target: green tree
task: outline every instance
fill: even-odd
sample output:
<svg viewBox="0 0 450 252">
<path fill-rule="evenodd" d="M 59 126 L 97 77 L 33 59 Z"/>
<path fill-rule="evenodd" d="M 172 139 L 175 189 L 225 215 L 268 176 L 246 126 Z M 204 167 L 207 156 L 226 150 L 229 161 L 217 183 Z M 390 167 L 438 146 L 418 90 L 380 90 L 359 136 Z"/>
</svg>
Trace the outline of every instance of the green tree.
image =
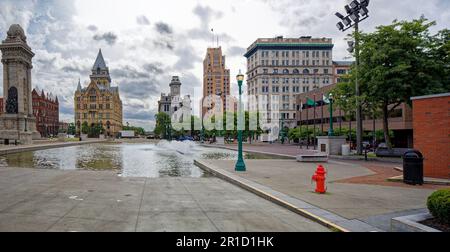
<svg viewBox="0 0 450 252">
<path fill-rule="evenodd" d="M 410 97 L 449 91 L 449 70 L 450 64 L 449 57 L 449 30 L 444 30 L 435 35 L 430 35 L 430 28 L 436 24 L 422 17 L 420 19 L 409 21 L 395 21 L 390 25 L 376 27 L 376 32 L 359 34 L 360 42 L 360 65 L 358 69 L 358 75 L 361 92 L 360 100 L 364 111 L 382 111 L 384 139 L 387 145 L 391 147 L 391 139 L 388 119 L 390 114 L 402 103 L 410 103 Z M 355 76 L 351 75 L 348 83 L 338 85 L 337 93 L 342 92 L 350 104 L 357 104 L 351 99 L 354 99 L 354 86 Z M 351 111 L 351 106 L 348 108 L 337 100 L 338 105 L 345 110 Z"/>
<path fill-rule="evenodd" d="M 168 133 L 167 130 L 168 126 L 169 128 L 171 124 L 171 121 L 170 116 L 165 113 L 161 112 L 156 115 L 155 114 L 156 123 L 154 131 L 155 134 L 158 135 L 163 138 L 166 138 Z"/>
<path fill-rule="evenodd" d="M 76 127 L 74 123 L 69 123 L 67 131 L 67 134 L 72 135 L 76 135 Z"/>
<path fill-rule="evenodd" d="M 81 130 L 82 134 L 88 134 L 90 129 L 88 128 L 90 128 L 87 122 L 86 120 L 85 123 L 84 121 L 81 127 Z"/>
</svg>

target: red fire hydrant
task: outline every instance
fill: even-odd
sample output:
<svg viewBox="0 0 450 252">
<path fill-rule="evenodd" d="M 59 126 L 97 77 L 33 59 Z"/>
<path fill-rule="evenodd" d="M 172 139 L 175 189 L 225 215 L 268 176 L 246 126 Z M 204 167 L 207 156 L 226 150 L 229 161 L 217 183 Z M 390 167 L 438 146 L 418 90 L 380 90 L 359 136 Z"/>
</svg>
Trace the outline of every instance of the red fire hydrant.
<svg viewBox="0 0 450 252">
<path fill-rule="evenodd" d="M 322 194 L 326 193 L 326 188 L 325 184 L 326 176 L 325 178 L 326 173 L 325 168 L 321 165 L 319 165 L 315 173 L 312 177 L 312 180 L 316 182 L 316 187 L 315 192 Z"/>
</svg>

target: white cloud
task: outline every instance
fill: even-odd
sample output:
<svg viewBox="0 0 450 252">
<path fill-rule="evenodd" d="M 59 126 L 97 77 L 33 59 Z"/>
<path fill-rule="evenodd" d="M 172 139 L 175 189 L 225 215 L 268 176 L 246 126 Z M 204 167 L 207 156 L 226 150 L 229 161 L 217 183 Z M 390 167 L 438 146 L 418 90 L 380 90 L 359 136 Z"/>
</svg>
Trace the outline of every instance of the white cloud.
<svg viewBox="0 0 450 252">
<path fill-rule="evenodd" d="M 297 37 L 304 35 L 310 35 L 316 37 L 332 37 L 335 42 L 334 58 L 339 60 L 347 56 L 344 34 L 338 31 L 335 26 L 337 19 L 333 13 L 342 10 L 347 0 L 217 0 L 213 1 L 199 0 L 168 0 L 164 1 L 146 0 L 123 1 L 117 0 L 50 0 L 46 1 L 28 0 L 0 0 L 0 40 L 5 38 L 7 30 L 12 23 L 19 23 L 26 31 L 29 43 L 36 55 L 33 61 L 33 85 L 52 92 L 58 96 L 61 104 L 61 119 L 72 120 L 73 114 L 73 93 L 80 77 L 82 83 L 88 83 L 90 70 L 100 47 L 110 68 L 114 85 L 119 85 L 124 107 L 124 121 L 150 129 L 154 123 L 154 116 L 160 92 L 168 92 L 171 75 L 179 75 L 183 83 L 182 92 L 193 94 L 195 87 L 200 87 L 202 78 L 202 63 L 207 47 L 217 43 L 211 32 L 212 27 L 227 57 L 227 67 L 231 69 L 232 80 L 239 70 L 246 68 L 246 59 L 239 54 L 259 37 L 272 37 L 278 35 Z M 416 0 L 401 1 L 373 0 L 370 7 L 371 17 L 361 25 L 362 29 L 370 32 L 377 25 L 390 23 L 394 19 L 408 19 L 417 18 L 423 14 L 427 17 L 438 22 L 436 29 L 441 29 L 450 23 L 449 1 L 445 0 L 420 1 Z M 232 92 L 237 93 L 235 85 L 232 81 Z"/>
</svg>

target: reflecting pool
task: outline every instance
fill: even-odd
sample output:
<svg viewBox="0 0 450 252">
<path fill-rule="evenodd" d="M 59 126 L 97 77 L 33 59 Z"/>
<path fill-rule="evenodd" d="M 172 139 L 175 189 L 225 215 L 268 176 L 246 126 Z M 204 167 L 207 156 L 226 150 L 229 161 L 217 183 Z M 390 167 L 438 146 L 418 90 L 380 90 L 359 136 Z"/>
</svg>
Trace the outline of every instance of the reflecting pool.
<svg viewBox="0 0 450 252">
<path fill-rule="evenodd" d="M 197 158 L 204 159 L 211 159 L 232 160 L 237 158 L 236 152 L 226 150 L 211 148 L 206 148 L 191 142 L 173 142 L 161 141 L 158 143 L 141 143 L 137 144 L 129 143 L 104 143 L 67 147 L 12 154 L 4 156 L 0 156 L 0 167 L 34 168 L 43 169 L 78 170 L 115 170 L 120 176 L 127 177 L 148 177 L 152 178 L 161 177 L 201 177 L 206 176 L 201 169 L 195 166 L 193 161 Z"/>
</svg>

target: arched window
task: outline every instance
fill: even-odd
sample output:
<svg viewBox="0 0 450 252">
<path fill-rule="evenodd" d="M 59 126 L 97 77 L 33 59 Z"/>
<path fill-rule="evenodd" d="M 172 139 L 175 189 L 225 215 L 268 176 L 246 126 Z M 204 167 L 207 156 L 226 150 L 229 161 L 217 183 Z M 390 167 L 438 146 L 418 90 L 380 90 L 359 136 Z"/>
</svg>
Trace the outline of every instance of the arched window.
<svg viewBox="0 0 450 252">
<path fill-rule="evenodd" d="M 308 69 L 304 69 L 303 72 L 303 74 L 309 74 L 310 72 Z"/>
<path fill-rule="evenodd" d="M 299 70 L 298 69 L 294 69 L 293 72 L 293 74 L 299 74 Z"/>
<path fill-rule="evenodd" d="M 289 74 L 289 70 L 288 69 L 284 69 L 283 72 L 283 74 Z"/>
<path fill-rule="evenodd" d="M 97 69 L 97 74 L 101 74 L 100 73 L 101 70 L 99 66 Z"/>
</svg>

